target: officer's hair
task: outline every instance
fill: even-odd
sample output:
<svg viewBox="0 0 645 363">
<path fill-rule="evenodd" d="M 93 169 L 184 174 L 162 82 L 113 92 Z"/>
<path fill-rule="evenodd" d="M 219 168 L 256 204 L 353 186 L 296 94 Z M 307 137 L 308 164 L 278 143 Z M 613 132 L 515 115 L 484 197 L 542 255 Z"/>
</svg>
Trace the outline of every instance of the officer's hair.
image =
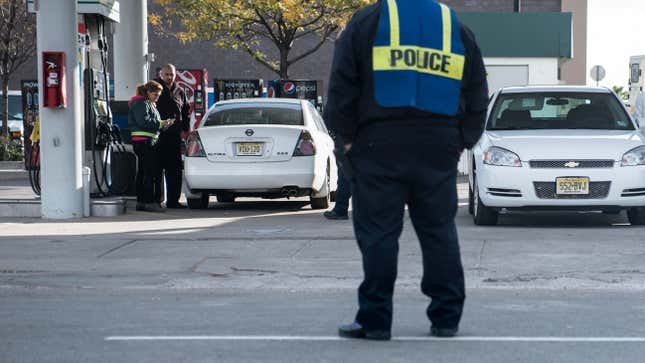
<svg viewBox="0 0 645 363">
<path fill-rule="evenodd" d="M 138 86 L 136 90 L 137 97 L 138 96 L 148 97 L 147 96 L 148 92 L 163 91 L 163 88 L 161 84 L 155 81 L 150 81 L 146 83 Z"/>
</svg>

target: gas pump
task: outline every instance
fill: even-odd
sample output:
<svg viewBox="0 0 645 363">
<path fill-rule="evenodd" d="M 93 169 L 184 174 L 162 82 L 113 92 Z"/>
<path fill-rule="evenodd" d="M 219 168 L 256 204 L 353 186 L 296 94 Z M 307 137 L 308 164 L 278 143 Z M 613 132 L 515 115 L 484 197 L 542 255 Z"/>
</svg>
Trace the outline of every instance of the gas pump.
<svg viewBox="0 0 645 363">
<path fill-rule="evenodd" d="M 114 123 L 109 97 L 108 52 L 108 47 L 105 18 L 101 16 L 86 14 L 84 18 L 84 27 L 78 27 L 86 32 L 78 37 L 83 37 L 85 62 L 84 77 L 85 133 L 86 164 L 91 168 L 93 177 L 91 190 L 91 194 L 95 196 L 121 195 L 126 193 L 132 184 L 132 178 L 124 182 L 124 178 L 115 178 L 115 171 L 121 170 L 115 163 L 129 158 L 116 157 L 117 153 L 129 154 L 122 141 L 120 128 Z"/>
<path fill-rule="evenodd" d="M 23 111 L 23 147 L 25 164 L 25 168 L 28 172 L 31 187 L 36 195 L 40 195 L 40 170 L 39 120 L 39 89 L 37 80 L 21 80 L 22 107 Z"/>
</svg>

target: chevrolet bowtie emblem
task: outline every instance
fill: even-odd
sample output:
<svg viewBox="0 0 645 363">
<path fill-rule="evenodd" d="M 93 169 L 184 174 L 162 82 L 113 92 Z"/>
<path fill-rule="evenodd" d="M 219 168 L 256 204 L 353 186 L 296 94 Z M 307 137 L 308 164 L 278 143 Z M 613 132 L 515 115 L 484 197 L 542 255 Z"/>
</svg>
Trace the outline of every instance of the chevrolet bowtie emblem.
<svg viewBox="0 0 645 363">
<path fill-rule="evenodd" d="M 571 161 L 564 164 L 564 166 L 568 168 L 577 168 L 580 164 L 580 163 L 573 161 Z"/>
</svg>

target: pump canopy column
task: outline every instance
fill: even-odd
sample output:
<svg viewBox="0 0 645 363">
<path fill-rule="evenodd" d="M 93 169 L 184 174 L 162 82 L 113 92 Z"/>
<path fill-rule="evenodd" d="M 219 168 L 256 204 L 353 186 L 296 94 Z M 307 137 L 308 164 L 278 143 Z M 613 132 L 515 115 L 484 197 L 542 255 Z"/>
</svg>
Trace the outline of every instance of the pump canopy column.
<svg viewBox="0 0 645 363">
<path fill-rule="evenodd" d="M 148 59 L 147 4 L 147 0 L 129 0 L 120 2 L 121 6 L 120 15 L 121 19 L 120 23 L 115 25 L 114 40 L 114 80 L 115 100 L 120 101 L 129 100 L 135 93 L 137 85 L 147 82 L 148 78 L 149 69 Z"/>
<path fill-rule="evenodd" d="M 62 85 L 66 96 L 66 107 L 62 108 L 52 107 L 45 107 L 44 102 L 39 103 L 41 138 L 41 193 L 42 217 L 49 219 L 83 218 L 83 186 L 82 173 L 83 153 L 82 124 L 82 106 L 80 100 L 80 66 L 78 62 L 77 0 L 40 0 L 35 2 L 37 14 L 37 39 L 39 94 L 40 100 L 44 100 L 45 85 L 42 52 L 63 52 L 65 56 L 65 74 L 66 84 Z"/>
</svg>

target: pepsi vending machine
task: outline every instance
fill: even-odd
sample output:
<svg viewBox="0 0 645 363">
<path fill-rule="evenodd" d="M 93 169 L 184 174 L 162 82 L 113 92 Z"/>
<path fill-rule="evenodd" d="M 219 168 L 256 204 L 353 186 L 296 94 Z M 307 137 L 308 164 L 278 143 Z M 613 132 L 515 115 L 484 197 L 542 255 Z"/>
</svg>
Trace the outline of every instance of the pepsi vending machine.
<svg viewBox="0 0 645 363">
<path fill-rule="evenodd" d="M 321 104 L 321 97 L 319 97 L 319 92 L 322 88 L 322 81 L 310 80 L 276 80 L 268 82 L 267 97 L 293 98 L 310 100 L 309 101 L 320 110 Z"/>
<path fill-rule="evenodd" d="M 214 79 L 213 89 L 215 102 L 225 100 L 247 98 L 254 98 L 261 97 L 262 93 L 263 81 L 259 79 Z"/>
<path fill-rule="evenodd" d="M 177 69 L 176 74 L 175 81 L 179 87 L 183 89 L 190 105 L 190 113 L 191 117 L 190 128 L 192 130 L 196 129 L 201 123 L 202 118 L 208 109 L 207 87 L 208 73 L 206 69 Z M 157 68 L 156 73 L 158 79 L 160 76 L 161 68 Z"/>
</svg>

